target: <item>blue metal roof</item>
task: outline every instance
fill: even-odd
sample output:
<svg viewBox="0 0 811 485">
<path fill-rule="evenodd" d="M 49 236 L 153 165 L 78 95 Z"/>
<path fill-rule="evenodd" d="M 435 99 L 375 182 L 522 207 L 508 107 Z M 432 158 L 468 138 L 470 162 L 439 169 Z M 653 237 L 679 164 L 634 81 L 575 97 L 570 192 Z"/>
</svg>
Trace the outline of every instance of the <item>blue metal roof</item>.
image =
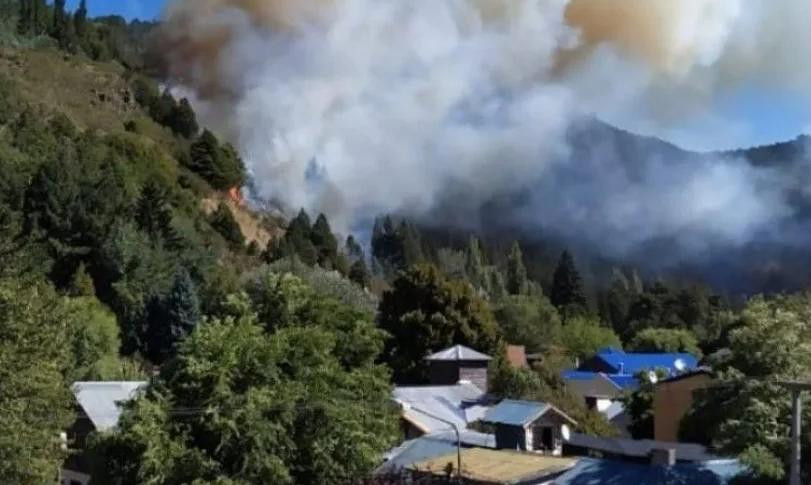
<svg viewBox="0 0 811 485">
<path fill-rule="evenodd" d="M 608 379 L 618 387 L 623 390 L 635 390 L 638 386 L 638 381 L 634 375 L 624 374 L 608 374 L 602 373 L 604 377 Z M 570 370 L 561 372 L 563 379 L 569 381 L 585 381 L 597 378 L 601 373 L 588 371 Z"/>
<path fill-rule="evenodd" d="M 455 433 L 445 431 L 423 436 L 403 443 L 389 452 L 386 458 L 386 462 L 378 468 L 377 473 L 385 473 L 392 472 L 408 467 L 425 460 L 455 452 L 457 448 L 457 441 Z M 461 443 L 463 447 L 495 448 L 495 435 L 466 430 L 460 433 Z"/>
<path fill-rule="evenodd" d="M 633 390 L 638 389 L 639 383 L 635 376 L 631 375 L 609 374 L 605 376 L 623 390 Z"/>
<path fill-rule="evenodd" d="M 638 372 L 659 368 L 667 369 L 672 375 L 691 370 L 697 367 L 698 361 L 696 357 L 688 353 L 627 353 L 620 350 L 605 348 L 597 352 L 596 357 L 600 359 L 613 369 L 613 374 L 627 374 L 632 375 Z M 684 364 L 684 368 L 680 370 L 676 368 L 676 361 L 681 360 Z"/>
<path fill-rule="evenodd" d="M 546 412 L 551 406 L 546 403 L 540 402 L 509 400 L 503 400 L 497 405 L 487 411 L 482 421 L 492 423 L 523 426 L 535 420 Z"/>
<path fill-rule="evenodd" d="M 677 464 L 671 467 L 657 466 L 619 461 L 591 459 L 585 458 L 579 460 L 573 468 L 554 480 L 554 485 L 602 485 L 606 484 L 627 485 L 655 484 L 660 485 L 726 485 L 731 483 L 732 479 L 746 470 L 738 460 L 718 460 L 709 462 L 686 464 Z"/>
</svg>

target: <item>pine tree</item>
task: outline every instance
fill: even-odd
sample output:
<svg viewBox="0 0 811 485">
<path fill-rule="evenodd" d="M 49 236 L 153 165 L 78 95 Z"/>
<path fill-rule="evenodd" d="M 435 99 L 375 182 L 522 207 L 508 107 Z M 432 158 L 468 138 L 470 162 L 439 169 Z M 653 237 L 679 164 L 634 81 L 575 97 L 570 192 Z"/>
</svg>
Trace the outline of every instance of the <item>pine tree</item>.
<svg viewBox="0 0 811 485">
<path fill-rule="evenodd" d="M 324 214 L 319 214 L 317 219 L 311 230 L 311 240 L 318 253 L 318 262 L 322 267 L 330 269 L 335 267 L 338 256 L 338 244 L 336 239 L 331 230 L 328 220 Z"/>
<path fill-rule="evenodd" d="M 53 11 L 53 20 L 51 34 L 51 36 L 58 40 L 61 46 L 65 41 L 66 35 L 66 23 L 65 0 L 54 0 Z"/>
<path fill-rule="evenodd" d="M 371 276 L 363 259 L 359 259 L 353 263 L 350 269 L 348 277 L 352 281 L 365 288 L 369 286 L 371 281 Z"/>
<path fill-rule="evenodd" d="M 17 28 L 18 35 L 26 35 L 32 32 L 33 25 L 33 19 L 32 0 L 19 0 L 19 8 Z"/>
<path fill-rule="evenodd" d="M 201 319 L 200 303 L 196 287 L 189 274 L 184 268 L 176 273 L 172 287 L 168 294 L 163 298 L 153 297 L 149 305 L 148 314 L 148 332 L 146 339 L 150 358 L 157 363 L 161 363 L 167 360 L 174 353 L 178 343 L 193 331 Z"/>
<path fill-rule="evenodd" d="M 227 205 L 221 203 L 212 215 L 210 223 L 217 232 L 222 235 L 224 239 L 236 247 L 242 248 L 245 244 L 245 238 L 239 225 L 232 212 Z"/>
<path fill-rule="evenodd" d="M 221 146 L 215 135 L 208 130 L 205 130 L 191 146 L 190 151 L 190 169 L 204 178 L 217 190 L 226 190 L 236 187 L 241 187 L 245 181 L 245 168 L 235 149 L 229 143 Z"/>
<path fill-rule="evenodd" d="M 80 39 L 84 39 L 88 10 L 87 12 L 86 0 L 81 0 L 79 7 L 76 11 L 74 17 L 74 27 L 76 34 Z"/>
<path fill-rule="evenodd" d="M 365 258 L 363 249 L 359 243 L 355 239 L 353 235 L 349 235 L 345 243 L 346 249 L 351 261 L 364 260 Z"/>
<path fill-rule="evenodd" d="M 310 217 L 304 209 L 301 209 L 298 215 L 289 224 L 284 238 L 289 247 L 294 253 L 298 255 L 302 262 L 310 266 L 314 266 L 318 261 L 318 252 L 312 241 L 312 233 L 313 229 L 311 225 Z"/>
<path fill-rule="evenodd" d="M 484 264 L 484 261 L 479 240 L 475 237 L 471 237 L 465 254 L 465 266 L 468 279 L 476 288 L 483 288 L 487 286 Z"/>
<path fill-rule="evenodd" d="M 92 297 L 96 296 L 96 293 L 93 279 L 88 273 L 84 263 L 80 263 L 72 279 L 69 289 L 69 295 L 75 297 Z"/>
<path fill-rule="evenodd" d="M 561 256 L 560 260 L 553 276 L 553 282 L 550 297 L 551 302 L 558 308 L 565 321 L 566 317 L 573 313 L 586 310 L 587 306 L 587 302 L 581 278 L 576 268 L 573 257 L 568 251 L 564 251 Z"/>
<path fill-rule="evenodd" d="M 506 288 L 509 294 L 516 295 L 526 294 L 528 287 L 528 281 L 526 269 L 523 262 L 523 255 L 517 240 L 513 245 L 507 261 L 506 276 Z"/>
<path fill-rule="evenodd" d="M 144 185 L 136 207 L 135 219 L 140 229 L 150 236 L 154 241 L 163 240 L 169 247 L 176 247 L 180 242 L 176 232 L 172 226 L 172 214 L 167 193 L 164 187 L 154 180 L 150 180 Z"/>
<path fill-rule="evenodd" d="M 196 115 L 187 98 L 182 98 L 178 104 L 174 106 L 169 117 L 169 125 L 173 132 L 189 140 L 198 134 L 199 126 L 197 122 Z"/>
</svg>

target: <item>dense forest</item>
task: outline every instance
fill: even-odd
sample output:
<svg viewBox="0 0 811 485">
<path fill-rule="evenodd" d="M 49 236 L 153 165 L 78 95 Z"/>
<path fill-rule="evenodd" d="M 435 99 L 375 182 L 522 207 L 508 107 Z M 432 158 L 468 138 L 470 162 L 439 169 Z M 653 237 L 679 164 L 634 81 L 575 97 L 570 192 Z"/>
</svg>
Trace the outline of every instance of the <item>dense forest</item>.
<svg viewBox="0 0 811 485">
<path fill-rule="evenodd" d="M 734 300 L 690 279 L 650 278 L 626 264 L 613 267 L 601 278 L 591 277 L 590 263 L 565 248 L 461 231 L 449 234 L 396 214 L 380 214 L 367 241 L 334 233 L 326 216 L 302 210 L 285 222 L 243 201 L 240 189 L 250 181 L 236 148 L 199 124 L 189 100 L 178 99 L 155 78 L 145 52 L 151 24 L 113 17 L 89 19 L 84 0 L 76 12 L 65 11 L 64 0 L 0 0 L 0 394 L 0 474 L 7 483 L 47 484 L 71 447 L 62 447 L 55 430 L 67 428 L 75 417 L 69 385 L 86 380 L 149 380 L 145 394 L 128 405 L 117 433 L 96 435 L 91 445 L 98 462 L 98 483 L 203 484 L 295 483 L 333 484 L 362 482 L 397 439 L 396 410 L 389 404 L 392 383 L 420 383 L 425 377 L 422 359 L 427 353 L 458 343 L 501 357 L 504 344 L 517 344 L 543 357 L 537 369 L 513 369 L 500 357 L 492 363 L 493 392 L 500 396 L 539 399 L 564 407 L 588 433 L 612 434 L 609 424 L 567 392 L 559 373 L 607 346 L 640 351 L 691 351 L 712 367 L 725 392 L 708 394 L 693 408 L 683 429 L 685 437 L 741 457 L 753 467 L 753 479 L 767 484 L 782 478 L 787 447 L 788 397 L 775 381 L 806 376 L 811 370 L 811 295 L 797 294 Z M 650 437 L 650 389 L 644 386 L 629 398 L 637 437 Z"/>
</svg>

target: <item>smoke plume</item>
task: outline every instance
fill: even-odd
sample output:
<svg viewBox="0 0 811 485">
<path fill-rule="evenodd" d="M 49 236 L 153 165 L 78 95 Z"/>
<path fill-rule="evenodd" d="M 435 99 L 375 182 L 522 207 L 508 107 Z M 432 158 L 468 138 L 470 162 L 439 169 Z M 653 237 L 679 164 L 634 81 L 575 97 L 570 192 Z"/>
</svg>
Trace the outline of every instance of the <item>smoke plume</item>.
<svg viewBox="0 0 811 485">
<path fill-rule="evenodd" d="M 811 11 L 802 0 L 176 0 L 168 6 L 159 42 L 170 76 L 193 100 L 205 123 L 216 127 L 238 146 L 253 176 L 255 197 L 275 200 L 293 210 L 299 207 L 325 212 L 344 230 L 382 212 L 401 212 L 425 218 L 458 193 L 459 214 L 476 214 L 481 204 L 523 191 L 530 193 L 521 209 L 521 220 L 542 230 L 600 244 L 617 256 L 657 238 L 676 237 L 685 252 L 704 250 L 707 244 L 742 245 L 769 231 L 774 221 L 789 218 L 793 212 L 784 194 L 786 177 L 729 157 L 695 156 L 652 142 L 641 160 L 627 160 L 616 145 L 580 150 L 571 138 L 573 127 L 593 115 L 639 127 L 667 127 L 706 111 L 718 97 L 739 85 L 752 84 L 794 90 L 803 97 L 811 83 L 811 71 L 797 54 L 810 38 Z"/>
</svg>

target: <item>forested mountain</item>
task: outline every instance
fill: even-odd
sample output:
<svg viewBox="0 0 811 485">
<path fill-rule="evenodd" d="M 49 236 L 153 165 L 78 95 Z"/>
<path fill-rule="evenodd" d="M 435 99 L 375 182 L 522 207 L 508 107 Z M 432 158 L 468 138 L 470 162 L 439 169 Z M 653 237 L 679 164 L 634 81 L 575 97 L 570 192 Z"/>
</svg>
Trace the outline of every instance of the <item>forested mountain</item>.
<svg viewBox="0 0 811 485">
<path fill-rule="evenodd" d="M 720 159 L 765 170 L 795 210 L 775 224 L 773 233 L 751 237 L 737 247 L 711 246 L 698 257 L 686 254 L 681 233 L 629 246 L 606 239 L 604 252 L 593 238 L 572 236 L 596 231 L 574 218 L 567 229 L 530 218 L 567 207 L 551 186 L 527 186 L 477 209 L 474 223 L 447 225 L 465 199 L 451 188 L 434 221 L 381 213 L 367 238 L 335 233 L 326 216 L 301 210 L 284 222 L 245 202 L 241 189 L 251 181 L 237 149 L 200 123 L 188 99 L 177 99 L 152 70 L 144 43 L 155 25 L 116 18 L 88 19 L 84 6 L 67 13 L 63 1 L 0 0 L 0 474 L 7 483 L 46 484 L 74 444 L 63 447 L 55 431 L 67 428 L 76 416 L 69 385 L 82 380 L 148 380 L 145 392 L 126 407 L 117 432 L 95 435 L 90 443 L 98 483 L 325 484 L 362 483 L 397 439 L 396 412 L 390 405 L 391 383 L 419 383 L 425 378 L 424 355 L 459 343 L 496 356 L 491 369 L 494 396 L 546 400 L 567 411 L 585 433 L 612 434 L 606 420 L 568 393 L 559 372 L 606 346 L 645 351 L 687 351 L 706 356 L 730 391 L 701 401 L 691 416 L 691 437 L 747 459 L 763 477 L 781 477 L 788 400 L 771 382 L 811 372 L 806 343 L 811 300 L 807 295 L 745 300 L 734 297 L 763 289 L 784 290 L 808 286 L 811 251 L 801 244 L 808 200 L 804 187 L 805 138 L 776 146 L 719 154 L 691 153 L 656 139 L 640 137 L 593 120 L 574 126 L 570 134 L 571 160 L 555 179 L 571 185 L 581 170 L 599 170 L 606 156 L 620 162 L 624 180 L 646 181 L 651 167 L 711 164 Z M 542 367 L 513 370 L 501 357 L 508 342 L 542 356 Z M 647 408 L 633 418 L 644 426 Z"/>
</svg>

